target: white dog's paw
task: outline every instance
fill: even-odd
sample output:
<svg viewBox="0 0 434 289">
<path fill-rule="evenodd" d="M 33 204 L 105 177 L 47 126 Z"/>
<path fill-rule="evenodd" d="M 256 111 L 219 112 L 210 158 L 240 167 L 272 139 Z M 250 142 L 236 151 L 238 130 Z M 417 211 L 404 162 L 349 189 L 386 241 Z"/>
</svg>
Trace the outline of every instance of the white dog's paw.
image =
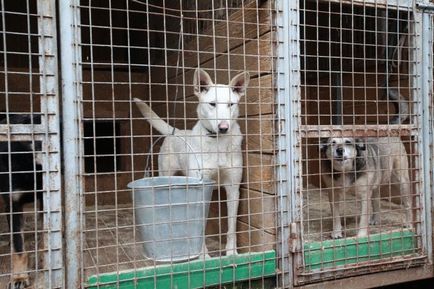
<svg viewBox="0 0 434 289">
<path fill-rule="evenodd" d="M 233 242 L 228 242 L 225 249 L 226 249 L 226 256 L 237 255 L 238 255 L 238 253 L 236 248 L 237 247 L 233 245 Z"/>
<path fill-rule="evenodd" d="M 238 255 L 238 253 L 236 249 L 230 249 L 228 250 L 227 248 L 226 252 L 226 256 L 237 255 Z"/>
<path fill-rule="evenodd" d="M 230 234 L 228 234 L 227 241 L 225 248 L 226 252 L 226 256 L 235 255 L 237 255 L 238 254 L 237 249 L 237 242 L 235 237 L 234 237 Z"/>
<path fill-rule="evenodd" d="M 368 234 L 366 229 L 363 229 L 359 230 L 358 235 L 357 233 L 357 238 L 366 237 Z"/>
<path fill-rule="evenodd" d="M 342 231 L 334 231 L 331 233 L 331 237 L 334 239 L 338 239 L 343 237 Z"/>
</svg>

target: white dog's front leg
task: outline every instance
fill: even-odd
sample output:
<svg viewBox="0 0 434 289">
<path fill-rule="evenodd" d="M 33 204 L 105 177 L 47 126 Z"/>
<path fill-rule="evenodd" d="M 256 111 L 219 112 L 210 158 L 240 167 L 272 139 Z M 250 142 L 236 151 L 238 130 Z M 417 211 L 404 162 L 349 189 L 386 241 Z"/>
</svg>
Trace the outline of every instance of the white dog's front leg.
<svg viewBox="0 0 434 289">
<path fill-rule="evenodd" d="M 357 236 L 358 237 L 363 237 L 367 236 L 368 232 L 368 227 L 370 215 L 370 207 L 371 203 L 372 191 L 368 189 L 369 190 L 363 190 L 359 192 L 358 191 L 359 197 L 360 199 L 361 197 L 361 213 L 359 226 L 359 230 Z"/>
<path fill-rule="evenodd" d="M 236 228 L 238 209 L 240 192 L 239 191 L 239 185 L 224 185 L 227 196 L 227 204 L 228 226 L 227 236 L 226 249 L 226 255 L 233 255 L 238 254 L 237 249 L 237 243 Z"/>
</svg>

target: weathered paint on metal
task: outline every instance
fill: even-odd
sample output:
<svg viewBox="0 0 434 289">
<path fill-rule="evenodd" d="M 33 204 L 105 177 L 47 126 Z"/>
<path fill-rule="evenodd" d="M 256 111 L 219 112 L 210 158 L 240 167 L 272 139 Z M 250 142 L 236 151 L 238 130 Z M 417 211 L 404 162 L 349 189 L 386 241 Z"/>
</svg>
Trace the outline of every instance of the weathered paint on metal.
<svg viewBox="0 0 434 289">
<path fill-rule="evenodd" d="M 378 287 L 395 284 L 417 280 L 429 278 L 434 276 L 433 272 L 433 268 L 430 264 L 429 266 L 412 267 L 407 267 L 402 270 L 397 270 L 385 272 L 379 272 L 375 274 L 368 274 L 376 271 L 368 271 L 367 274 L 350 278 L 325 281 L 313 284 L 303 285 L 296 288 L 303 289 L 330 289 L 343 288 L 360 289 Z"/>
<path fill-rule="evenodd" d="M 353 125 L 331 126 L 324 125 L 320 126 L 312 125 L 303 125 L 301 131 L 301 137 L 317 138 L 324 137 L 372 137 L 395 136 L 410 136 L 418 133 L 419 130 L 412 125 L 375 125 L 375 127 L 370 127 L 363 125 Z"/>
<path fill-rule="evenodd" d="M 427 10 L 422 10 L 422 28 L 420 40 L 422 59 L 420 69 L 421 71 L 419 79 L 420 91 L 420 118 L 422 135 L 420 144 L 422 172 L 422 187 L 424 198 L 422 201 L 424 204 L 424 213 L 422 218 L 424 226 L 422 227 L 424 233 L 423 244 L 430 263 L 433 261 L 432 238 L 433 229 L 432 226 L 432 209 L 431 205 L 432 191 L 432 167 L 430 163 L 430 159 L 433 140 L 433 131 L 430 125 L 430 106 L 433 102 L 433 59 L 432 55 L 433 43 L 433 17 Z M 434 12 L 431 8 L 430 12 Z"/>
<path fill-rule="evenodd" d="M 89 289 L 95 289 L 99 288 L 112 289 L 119 288 L 124 289 L 147 288 L 164 289 L 168 288 L 187 289 L 201 288 L 249 280 L 274 276 L 276 272 L 276 267 L 275 263 L 276 255 L 274 251 L 267 251 L 265 252 L 258 252 L 246 253 L 238 255 L 217 257 L 204 260 L 200 260 L 171 264 L 163 264 L 158 266 L 120 272 L 109 273 L 93 276 L 88 279 L 87 285 Z"/>
<path fill-rule="evenodd" d="M 66 288 L 73 289 L 80 288 L 81 257 L 80 244 L 80 213 L 81 203 L 80 199 L 81 185 L 81 181 L 79 177 L 80 168 L 79 151 L 79 110 L 77 106 L 77 100 L 80 96 L 81 91 L 77 84 L 79 82 L 81 73 L 80 60 L 80 49 L 77 45 L 79 37 L 78 27 L 79 21 L 79 2 L 74 0 L 68 1 L 59 1 L 59 10 L 61 61 L 62 70 L 61 74 L 63 125 L 63 155 L 64 169 L 65 219 L 65 238 L 67 241 L 65 245 L 66 284 Z"/>
<path fill-rule="evenodd" d="M 44 214 L 44 229 L 47 233 L 43 234 L 45 250 L 43 251 L 46 270 L 44 272 L 44 288 L 64 288 L 63 242 L 62 233 L 62 210 L 61 187 L 60 157 L 60 120 L 59 105 L 57 47 L 56 10 L 56 1 L 50 0 L 39 0 L 37 3 L 39 18 L 38 16 L 39 50 L 39 65 L 41 96 L 41 129 L 43 138 L 42 149 L 44 153 L 43 162 L 44 192 L 43 190 Z"/>
<path fill-rule="evenodd" d="M 296 204 L 300 201 L 296 198 L 300 169 L 296 160 L 299 155 L 295 151 L 297 140 L 296 131 L 300 121 L 298 117 L 300 110 L 300 74 L 299 21 L 299 1 L 276 1 L 276 14 L 277 47 L 276 80 L 277 92 L 276 96 L 278 131 L 277 145 L 278 149 L 276 169 L 278 188 L 277 192 L 278 196 L 278 228 L 277 232 L 278 238 L 277 249 L 279 274 L 278 279 L 279 285 L 286 288 L 292 286 L 294 278 L 292 265 L 295 261 L 289 247 L 290 224 L 300 219 L 300 207 Z"/>
</svg>

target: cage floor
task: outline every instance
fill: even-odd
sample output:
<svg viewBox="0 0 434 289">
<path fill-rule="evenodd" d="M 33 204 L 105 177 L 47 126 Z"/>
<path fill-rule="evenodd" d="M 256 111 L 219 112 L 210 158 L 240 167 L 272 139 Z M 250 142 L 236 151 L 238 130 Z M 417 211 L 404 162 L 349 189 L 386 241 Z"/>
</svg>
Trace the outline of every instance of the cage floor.
<svg viewBox="0 0 434 289">
<path fill-rule="evenodd" d="M 139 236 L 134 232 L 133 211 L 130 206 L 126 207 L 103 206 L 99 206 L 96 211 L 86 213 L 85 221 L 86 225 L 85 239 L 83 241 L 83 268 L 86 280 L 89 276 L 103 273 L 116 272 L 138 268 L 153 266 L 160 264 L 146 258 L 143 254 L 142 245 L 139 240 Z M 11 249 L 8 230 L 7 220 L 5 216 L 0 216 L 0 288 L 5 288 L 10 280 L 11 264 L 11 259 L 10 255 Z M 34 234 L 25 234 L 25 246 L 29 253 L 29 272 L 35 271 L 35 257 L 34 249 L 36 243 L 34 229 L 34 214 L 29 214 L 24 221 L 24 230 Z M 210 255 L 214 257 L 220 254 L 222 246 L 217 238 L 213 238 L 207 237 L 206 242 Z M 36 234 L 40 240 L 41 233 Z M 36 277 L 30 274 L 31 280 Z"/>
<path fill-rule="evenodd" d="M 158 264 L 146 258 L 143 254 L 142 246 L 133 226 L 133 211 L 131 207 L 100 206 L 92 210 L 88 208 L 85 217 L 86 230 L 83 242 L 83 267 L 85 278 L 96 274 L 121 271 L 157 265 Z M 304 238 L 306 242 L 330 239 L 330 231 L 332 227 L 327 191 L 310 186 L 305 192 L 303 209 L 304 217 Z M 371 233 L 377 233 L 400 229 L 404 215 L 401 205 L 382 199 L 381 204 L 380 224 L 369 228 Z M 2 274 L 10 271 L 10 247 L 7 221 L 5 216 L 0 216 L 0 273 L 0 288 L 4 288 L 9 281 L 9 274 Z M 348 236 L 356 235 L 356 230 L 359 208 L 358 203 L 348 195 L 344 208 L 344 225 Z M 211 256 L 219 256 L 223 245 L 217 238 L 207 238 L 206 242 Z M 30 233 L 25 235 L 26 249 L 34 252 L 36 242 L 35 233 Z M 25 231 L 34 232 L 34 213 L 25 216 Z M 30 272 L 35 269 L 35 254 L 29 253 Z"/>
<path fill-rule="evenodd" d="M 304 242 L 320 241 L 331 239 L 332 221 L 327 189 L 320 189 L 310 184 L 303 194 L 303 216 Z M 405 216 L 403 206 L 391 201 L 387 198 L 382 198 L 380 202 L 380 220 L 378 225 L 369 225 L 369 233 L 372 234 L 389 232 L 403 229 L 402 225 Z M 342 223 L 344 232 L 344 237 L 352 237 L 357 235 L 357 229 L 360 212 L 360 201 L 357 201 L 354 194 L 345 194 L 345 198 L 341 206 Z"/>
<path fill-rule="evenodd" d="M 86 214 L 86 233 L 84 255 L 83 255 L 86 277 L 97 274 L 135 269 L 162 264 L 149 259 L 144 255 L 138 232 L 134 230 L 133 213 L 131 206 L 115 208 L 111 206 L 106 206 L 102 207 L 98 207 L 98 212 Z M 217 238 L 206 237 L 206 242 L 209 253 L 212 257 L 219 256 L 221 245 Z"/>
</svg>

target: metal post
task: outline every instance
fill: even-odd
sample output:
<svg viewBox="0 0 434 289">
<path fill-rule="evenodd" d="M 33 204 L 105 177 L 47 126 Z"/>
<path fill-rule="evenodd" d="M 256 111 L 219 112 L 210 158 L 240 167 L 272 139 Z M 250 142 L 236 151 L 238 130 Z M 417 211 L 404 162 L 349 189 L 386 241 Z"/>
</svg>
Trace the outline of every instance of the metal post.
<svg viewBox="0 0 434 289">
<path fill-rule="evenodd" d="M 78 140 L 79 138 L 79 109 L 77 101 L 81 95 L 81 91 L 78 85 L 81 78 L 81 72 L 79 64 L 81 53 L 77 45 L 79 37 L 77 25 L 79 23 L 78 6 L 78 1 L 74 0 L 68 1 L 59 1 L 59 11 L 61 54 L 61 69 L 63 125 L 63 146 L 64 168 L 65 213 L 65 238 L 67 241 L 65 245 L 66 257 L 66 288 L 80 288 L 80 270 L 81 266 L 80 235 L 81 183 L 79 175 L 81 166 L 79 156 L 80 149 Z"/>
<path fill-rule="evenodd" d="M 432 69 L 433 63 L 432 52 L 433 36 L 433 32 L 432 28 L 433 22 L 432 14 L 426 13 L 424 10 L 421 17 L 422 23 L 422 28 L 420 36 L 421 40 L 421 57 L 420 74 L 416 72 L 415 75 L 420 75 L 419 79 L 420 89 L 419 100 L 420 98 L 421 128 L 421 132 L 422 134 L 420 151 L 422 156 L 421 160 L 422 172 L 422 178 L 423 182 L 422 189 L 425 197 L 423 201 L 424 203 L 424 216 L 422 216 L 423 223 L 424 240 L 424 247 L 431 264 L 432 262 L 432 230 L 431 207 L 431 198 L 432 178 L 431 174 L 432 168 L 430 164 L 431 147 L 433 142 L 432 129 L 430 126 L 430 106 L 432 102 L 433 78 L 433 73 Z M 430 12 L 432 13 L 434 10 L 430 9 Z"/>
<path fill-rule="evenodd" d="M 278 242 L 277 246 L 278 266 L 282 273 L 279 277 L 279 286 L 285 287 L 291 287 L 294 279 L 294 271 L 293 266 L 296 262 L 290 252 L 290 247 L 288 242 L 290 235 L 300 238 L 300 227 L 301 209 L 299 205 L 301 201 L 297 196 L 297 191 L 300 186 L 298 177 L 300 170 L 298 158 L 300 154 L 297 149 L 297 131 L 300 120 L 299 114 L 300 110 L 300 68 L 299 33 L 299 1 L 276 1 L 277 13 L 276 19 L 278 44 L 277 49 L 277 79 L 276 84 L 278 89 L 276 98 L 277 106 L 279 130 L 277 165 L 278 187 Z"/>
<path fill-rule="evenodd" d="M 43 157 L 44 179 L 44 199 L 44 229 L 46 232 L 44 235 L 44 259 L 47 269 L 44 273 L 44 277 L 43 284 L 44 288 L 64 288 L 63 252 L 62 251 L 62 216 L 60 160 L 60 140 L 59 117 L 58 67 L 57 58 L 57 46 L 56 17 L 55 1 L 44 1 L 40 0 L 37 2 L 38 12 L 39 48 L 39 60 L 41 96 L 41 123 L 44 133 L 42 151 L 47 154 Z"/>
</svg>

